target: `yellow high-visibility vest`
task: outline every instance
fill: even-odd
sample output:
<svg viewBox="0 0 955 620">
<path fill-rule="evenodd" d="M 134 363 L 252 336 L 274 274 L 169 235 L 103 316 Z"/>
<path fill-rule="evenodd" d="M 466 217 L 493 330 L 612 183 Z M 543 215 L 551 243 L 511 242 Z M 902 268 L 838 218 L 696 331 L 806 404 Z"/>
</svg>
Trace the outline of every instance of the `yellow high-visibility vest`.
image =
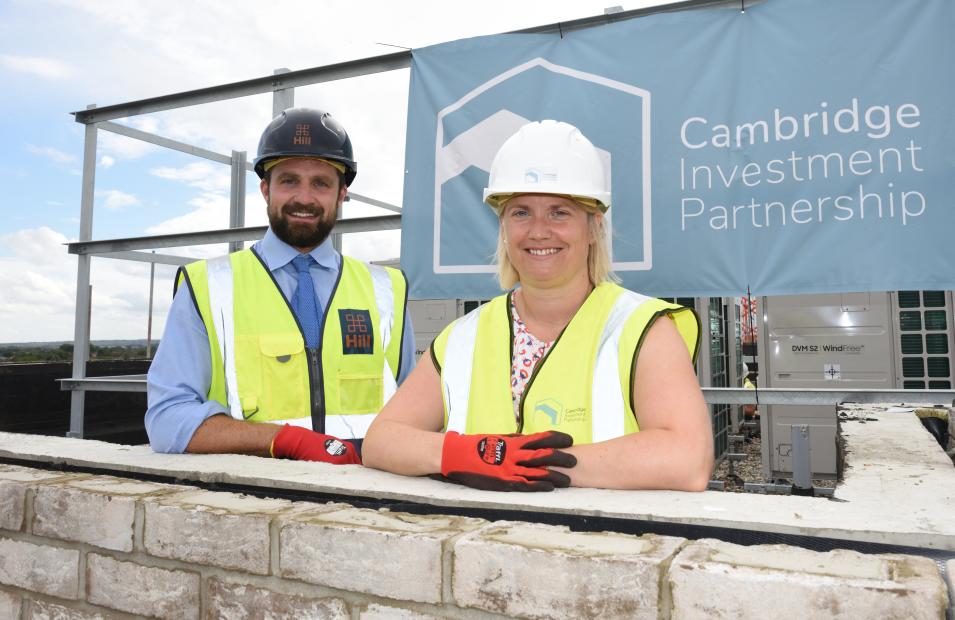
<svg viewBox="0 0 955 620">
<path fill-rule="evenodd" d="M 332 293 L 322 322 L 320 342 L 316 350 L 307 350 L 304 338 L 290 306 L 264 263 L 250 248 L 208 261 L 197 261 L 180 270 L 179 283 L 186 280 L 208 334 L 213 377 L 207 398 L 226 405 L 232 418 L 261 422 L 286 422 L 344 438 L 362 438 L 378 411 L 396 389 L 403 335 L 407 285 L 402 272 L 343 257 L 340 278 Z"/>
<path fill-rule="evenodd" d="M 445 429 L 464 433 L 532 433 L 556 429 L 572 435 L 576 444 L 595 443 L 639 431 L 632 398 L 632 382 L 640 346 L 649 327 L 657 317 L 667 315 L 673 320 L 695 362 L 701 327 L 693 310 L 634 293 L 609 282 L 595 288 L 534 370 L 521 398 L 518 419 L 514 415 L 511 393 L 512 344 L 513 340 L 510 294 L 498 297 L 451 324 L 434 341 L 430 353 L 440 374 L 445 410 Z"/>
</svg>

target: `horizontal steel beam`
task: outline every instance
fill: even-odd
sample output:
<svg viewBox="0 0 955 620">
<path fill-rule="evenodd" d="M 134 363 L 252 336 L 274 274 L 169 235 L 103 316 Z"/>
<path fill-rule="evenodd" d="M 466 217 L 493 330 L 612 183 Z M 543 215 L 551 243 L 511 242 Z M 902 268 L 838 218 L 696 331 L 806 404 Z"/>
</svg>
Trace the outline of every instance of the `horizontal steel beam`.
<svg viewBox="0 0 955 620">
<path fill-rule="evenodd" d="M 222 154 L 202 148 L 108 121 L 96 125 L 100 129 L 167 148 L 227 165 L 232 165 L 231 156 Z M 360 194 L 353 192 L 348 192 L 347 199 L 374 206 L 401 214 L 401 207 Z M 252 162 L 247 161 L 244 166 L 246 170 L 250 172 L 254 171 Z"/>
<path fill-rule="evenodd" d="M 813 389 L 761 388 L 757 390 L 745 388 L 711 388 L 703 388 L 704 399 L 711 404 L 757 404 L 766 405 L 834 405 L 847 402 L 858 403 L 920 403 L 951 404 L 955 398 L 955 390 L 912 390 L 894 389 L 876 390 L 854 389 Z"/>
<path fill-rule="evenodd" d="M 955 398 L 955 390 L 870 390 L 852 389 L 846 390 L 828 389 L 803 390 L 779 388 L 759 389 L 759 404 L 770 405 L 835 405 L 846 402 L 859 403 L 931 403 L 935 404 L 952 403 Z M 60 379 L 61 390 L 146 392 L 145 374 L 123 376 L 101 377 L 81 379 Z M 708 404 L 754 404 L 754 390 L 741 388 L 703 388 L 704 398 Z"/>
<path fill-rule="evenodd" d="M 124 376 L 89 377 L 84 379 L 59 379 L 61 391 L 94 391 L 117 392 L 146 392 L 146 375 L 128 375 Z"/>
<path fill-rule="evenodd" d="M 190 106 L 303 86 L 407 68 L 410 66 L 411 56 L 410 50 L 394 53 L 273 75 L 134 101 L 73 112 L 76 122 L 87 124 Z"/>
<path fill-rule="evenodd" d="M 197 258 L 154 253 L 150 252 L 130 251 L 115 252 L 95 254 L 97 257 L 117 259 L 158 264 L 164 264 L 178 266 L 183 266 L 196 261 Z"/>
<path fill-rule="evenodd" d="M 68 243 L 67 247 L 70 254 L 96 254 L 115 253 L 121 251 L 225 243 L 236 241 L 258 240 L 265 234 L 266 226 L 161 235 Z M 335 225 L 334 232 L 344 234 L 401 229 L 401 215 L 388 215 L 340 220 Z"/>
<path fill-rule="evenodd" d="M 395 205 L 352 192 L 348 192 L 348 197 L 358 202 L 374 206 L 397 213 L 402 213 L 402 207 Z"/>
<path fill-rule="evenodd" d="M 68 252 L 72 254 L 103 254 L 131 250 L 173 247 L 179 247 L 236 241 L 254 240 L 262 237 L 268 227 L 264 226 L 252 227 L 149 236 L 111 239 L 83 242 L 75 242 L 67 244 Z"/>
<path fill-rule="evenodd" d="M 231 156 L 222 154 L 209 150 L 147 132 L 111 122 L 103 122 L 96 126 L 100 129 L 160 146 L 210 160 L 227 165 L 231 165 Z M 247 164 L 247 169 L 252 170 L 251 164 Z"/>
</svg>

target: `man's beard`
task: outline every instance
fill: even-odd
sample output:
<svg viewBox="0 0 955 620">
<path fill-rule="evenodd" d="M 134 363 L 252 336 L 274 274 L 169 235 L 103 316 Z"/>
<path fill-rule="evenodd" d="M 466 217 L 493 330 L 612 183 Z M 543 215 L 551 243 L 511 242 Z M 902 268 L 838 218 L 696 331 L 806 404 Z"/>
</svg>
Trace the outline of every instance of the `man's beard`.
<svg viewBox="0 0 955 620">
<path fill-rule="evenodd" d="M 307 207 L 298 202 L 290 202 L 274 210 L 269 208 L 268 215 L 271 229 L 277 237 L 289 245 L 296 248 L 313 248 L 323 243 L 335 226 L 335 218 L 328 219 L 324 210 L 315 226 L 299 224 L 291 224 L 288 218 L 283 216 L 283 213 L 300 212 L 314 213 L 316 209 Z"/>
</svg>

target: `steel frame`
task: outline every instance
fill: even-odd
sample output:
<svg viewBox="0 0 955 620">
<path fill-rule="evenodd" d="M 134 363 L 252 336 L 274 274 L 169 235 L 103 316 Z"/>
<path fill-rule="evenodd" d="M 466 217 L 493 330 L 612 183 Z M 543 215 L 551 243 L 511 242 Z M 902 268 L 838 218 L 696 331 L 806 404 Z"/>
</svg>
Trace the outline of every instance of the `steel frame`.
<svg viewBox="0 0 955 620">
<path fill-rule="evenodd" d="M 73 113 L 76 121 L 85 125 L 80 225 L 78 241 L 67 245 L 69 253 L 77 255 L 77 289 L 74 340 L 73 377 L 61 381 L 61 389 L 71 391 L 70 437 L 83 437 L 84 400 L 86 391 L 122 391 L 143 392 L 146 388 L 144 376 L 86 378 L 85 366 L 89 356 L 90 308 L 90 261 L 93 256 L 153 263 L 181 265 L 192 260 L 185 257 L 137 251 L 141 250 L 229 242 L 234 248 L 242 242 L 260 238 L 266 227 L 242 227 L 244 191 L 244 172 L 252 169 L 244 152 L 234 151 L 226 155 L 112 122 L 116 119 L 271 92 L 274 113 L 294 105 L 294 88 L 408 68 L 413 54 L 409 50 L 296 71 L 278 69 L 271 75 L 247 80 L 101 107 L 94 105 Z M 104 130 L 231 166 L 230 229 L 144 237 L 92 240 L 97 135 L 99 130 Z M 955 391 L 937 390 L 808 390 L 766 389 L 755 391 L 738 388 L 703 388 L 707 403 L 747 404 L 757 401 L 763 404 L 836 404 L 842 402 L 941 402 L 955 399 Z M 563 33 L 652 14 L 714 6 L 740 7 L 734 0 L 688 0 L 649 8 L 614 13 L 513 31 L 532 34 Z M 401 215 L 342 220 L 336 226 L 336 234 L 401 229 Z M 401 207 L 350 192 L 352 199 L 400 214 Z"/>
<path fill-rule="evenodd" d="M 242 242 L 261 238 L 267 227 L 244 227 L 246 173 L 253 169 L 244 151 L 233 151 L 227 155 L 116 123 L 112 119 L 188 106 L 262 92 L 273 91 L 273 113 L 294 105 L 294 87 L 354 76 L 349 73 L 359 64 L 363 67 L 355 75 L 401 68 L 399 54 L 391 54 L 369 64 L 367 60 L 295 72 L 277 68 L 274 76 L 240 83 L 164 96 L 149 100 L 101 108 L 91 105 L 84 111 L 74 112 L 76 121 L 85 124 L 85 136 L 79 241 L 68 244 L 68 252 L 77 255 L 77 286 L 72 377 L 61 382 L 61 389 L 71 391 L 70 425 L 67 436 L 83 438 L 86 390 L 145 392 L 145 377 L 128 378 L 116 377 L 92 379 L 86 377 L 86 366 L 89 356 L 91 294 L 90 281 L 91 257 L 97 257 L 181 266 L 192 262 L 192 258 L 138 250 L 222 243 L 228 243 L 231 252 L 242 248 Z M 97 139 L 99 129 L 230 166 L 229 229 L 118 239 L 92 240 Z M 334 242 L 340 249 L 342 234 L 401 229 L 401 207 L 352 192 L 348 198 L 396 213 L 388 216 L 356 218 L 341 221 L 336 225 Z"/>
</svg>

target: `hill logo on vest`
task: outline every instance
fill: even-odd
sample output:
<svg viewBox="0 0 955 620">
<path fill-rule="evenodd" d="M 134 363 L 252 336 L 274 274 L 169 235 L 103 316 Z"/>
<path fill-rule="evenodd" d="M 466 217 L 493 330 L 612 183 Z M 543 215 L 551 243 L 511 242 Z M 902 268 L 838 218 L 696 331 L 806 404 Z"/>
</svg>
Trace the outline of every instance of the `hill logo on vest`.
<svg viewBox="0 0 955 620">
<path fill-rule="evenodd" d="M 339 309 L 339 315 L 342 338 L 342 349 L 344 354 L 373 354 L 373 346 L 374 338 L 371 318 L 369 310 L 349 309 Z"/>
</svg>

